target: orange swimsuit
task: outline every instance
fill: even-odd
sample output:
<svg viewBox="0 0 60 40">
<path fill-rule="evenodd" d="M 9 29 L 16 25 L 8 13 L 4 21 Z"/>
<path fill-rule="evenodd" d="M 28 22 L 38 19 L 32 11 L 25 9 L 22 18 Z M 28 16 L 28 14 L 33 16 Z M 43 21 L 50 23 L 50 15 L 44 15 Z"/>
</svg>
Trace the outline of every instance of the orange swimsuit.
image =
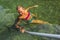
<svg viewBox="0 0 60 40">
<path fill-rule="evenodd" d="M 30 12 L 28 12 L 28 14 L 26 18 L 24 19 L 27 20 L 29 18 L 30 14 Z"/>
</svg>

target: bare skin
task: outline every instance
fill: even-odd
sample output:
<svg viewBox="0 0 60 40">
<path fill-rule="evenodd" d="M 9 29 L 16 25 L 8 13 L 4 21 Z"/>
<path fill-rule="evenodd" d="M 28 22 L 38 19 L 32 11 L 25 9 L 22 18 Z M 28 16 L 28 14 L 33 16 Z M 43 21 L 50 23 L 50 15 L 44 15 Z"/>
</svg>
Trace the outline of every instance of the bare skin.
<svg viewBox="0 0 60 40">
<path fill-rule="evenodd" d="M 25 29 L 19 26 L 21 18 L 22 19 L 24 20 L 27 16 L 28 14 L 28 10 L 34 7 L 38 7 L 38 5 L 33 5 L 35 6 L 29 7 L 26 9 L 21 6 L 19 6 L 18 5 L 17 10 L 19 14 L 18 19 L 19 19 L 16 24 L 16 28 L 20 28 L 20 30 L 23 34 L 25 31 Z M 31 24 L 32 23 L 44 24 L 48 23 L 49 24 L 48 22 L 45 22 L 41 20 L 32 20 Z M 33 16 L 37 17 L 35 16 L 37 15 L 33 14 L 29 16 L 27 20 L 30 20 L 32 17 Z"/>
</svg>

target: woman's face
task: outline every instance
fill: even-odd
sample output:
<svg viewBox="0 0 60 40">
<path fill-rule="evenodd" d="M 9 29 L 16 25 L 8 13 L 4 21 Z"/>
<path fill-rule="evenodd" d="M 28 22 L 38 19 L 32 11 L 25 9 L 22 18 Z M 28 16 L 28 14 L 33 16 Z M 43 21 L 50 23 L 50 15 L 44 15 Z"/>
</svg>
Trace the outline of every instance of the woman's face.
<svg viewBox="0 0 60 40">
<path fill-rule="evenodd" d="M 24 12 L 24 11 L 23 7 L 18 6 L 18 8 L 17 9 L 20 14 L 23 14 Z"/>
</svg>

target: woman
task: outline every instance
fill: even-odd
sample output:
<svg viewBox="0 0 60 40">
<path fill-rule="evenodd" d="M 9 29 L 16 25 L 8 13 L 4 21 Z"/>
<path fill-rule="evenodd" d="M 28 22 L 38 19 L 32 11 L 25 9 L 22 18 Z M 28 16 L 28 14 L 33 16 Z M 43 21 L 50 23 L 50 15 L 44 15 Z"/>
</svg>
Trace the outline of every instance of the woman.
<svg viewBox="0 0 60 40">
<path fill-rule="evenodd" d="M 49 23 L 48 24 L 50 23 L 46 22 L 45 22 L 41 20 L 35 20 L 34 21 L 33 16 L 36 17 L 38 16 L 35 15 L 30 13 L 29 10 L 30 9 L 34 7 L 38 7 L 38 5 L 33 5 L 35 6 L 29 7 L 26 9 L 21 6 L 18 6 L 17 8 L 18 14 L 19 12 L 18 20 L 16 24 L 16 28 L 20 28 L 20 30 L 23 34 L 25 32 L 24 28 L 23 28 L 19 26 L 20 22 L 20 20 L 25 20 L 29 22 L 27 23 L 32 23 L 45 24 Z"/>
</svg>

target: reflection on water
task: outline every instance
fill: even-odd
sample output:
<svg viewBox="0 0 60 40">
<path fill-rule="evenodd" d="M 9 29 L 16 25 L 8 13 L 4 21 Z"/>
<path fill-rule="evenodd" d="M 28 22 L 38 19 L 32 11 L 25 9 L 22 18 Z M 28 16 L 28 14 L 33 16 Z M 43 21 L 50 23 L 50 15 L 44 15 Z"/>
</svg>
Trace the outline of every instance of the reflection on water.
<svg viewBox="0 0 60 40">
<path fill-rule="evenodd" d="M 0 5 L 0 12 L 9 11 L 11 9 L 7 9 Z"/>
<path fill-rule="evenodd" d="M 0 4 L 0 12 L 3 8 Z"/>
<path fill-rule="evenodd" d="M 3 6 L 0 5 L 0 16 L 1 14 L 1 13 L 3 10 L 4 9 Z"/>
</svg>

